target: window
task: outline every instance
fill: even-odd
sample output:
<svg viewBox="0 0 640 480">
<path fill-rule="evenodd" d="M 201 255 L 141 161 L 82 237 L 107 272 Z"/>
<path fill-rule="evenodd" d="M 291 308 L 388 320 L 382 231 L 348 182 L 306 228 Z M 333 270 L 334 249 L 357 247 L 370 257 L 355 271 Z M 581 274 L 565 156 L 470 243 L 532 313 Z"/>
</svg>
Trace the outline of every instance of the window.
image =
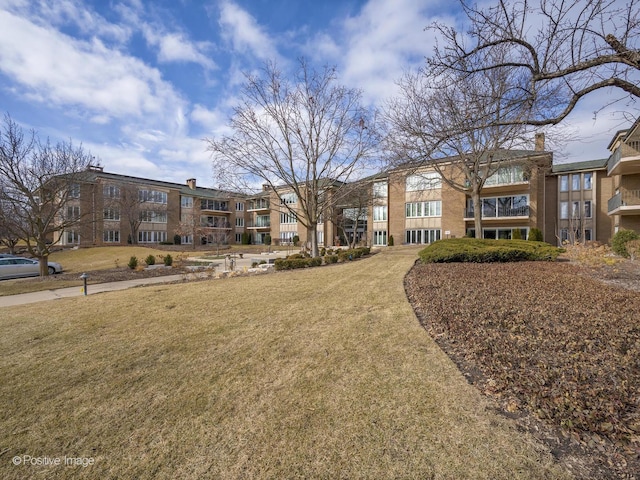
<svg viewBox="0 0 640 480">
<path fill-rule="evenodd" d="M 181 207 L 184 208 L 192 208 L 193 206 L 193 197 L 187 196 L 181 196 Z"/>
<path fill-rule="evenodd" d="M 236 202 L 236 211 L 244 211 L 244 206 L 245 206 L 243 202 Z"/>
<path fill-rule="evenodd" d="M 386 229 L 381 231 L 374 231 L 374 242 L 373 240 L 374 245 L 387 245 L 387 233 Z"/>
<path fill-rule="evenodd" d="M 561 201 L 560 204 L 560 218 L 563 219 L 568 219 L 569 217 L 569 206 L 567 201 Z"/>
<path fill-rule="evenodd" d="M 200 216 L 200 225 L 205 227 L 216 228 L 228 228 L 230 227 L 229 223 L 225 217 L 219 216 Z"/>
<path fill-rule="evenodd" d="M 228 211 L 228 202 L 224 201 L 219 201 L 208 199 L 201 199 L 201 210 L 211 210 L 224 211 Z"/>
<path fill-rule="evenodd" d="M 572 210 L 571 212 L 572 218 L 580 218 L 581 211 L 580 210 L 580 202 L 578 201 L 573 201 L 572 204 Z"/>
<path fill-rule="evenodd" d="M 560 239 L 562 243 L 567 242 L 569 239 L 569 231 L 567 228 L 563 228 L 560 232 Z"/>
<path fill-rule="evenodd" d="M 235 243 L 241 243 L 242 241 L 242 233 L 236 233 L 235 236 Z"/>
<path fill-rule="evenodd" d="M 294 214 L 286 212 L 282 212 L 281 214 L 280 212 L 280 223 L 283 224 L 296 224 L 297 222 L 297 218 Z"/>
<path fill-rule="evenodd" d="M 407 176 L 406 181 L 406 191 L 418 191 L 441 188 L 442 183 L 440 175 L 436 172 L 425 172 L 427 173 L 418 174 Z"/>
<path fill-rule="evenodd" d="M 502 228 L 498 229 L 494 228 L 483 228 L 483 238 L 488 239 L 504 239 L 508 240 L 513 238 L 513 233 L 519 229 L 521 238 L 524 239 L 528 238 L 528 228 L 524 227 L 517 227 L 515 228 Z"/>
<path fill-rule="evenodd" d="M 568 175 L 564 175 L 560 176 L 560 190 L 561 192 L 565 192 L 568 191 L 569 178 Z"/>
<path fill-rule="evenodd" d="M 144 222 L 167 223 L 167 212 L 165 211 L 160 212 L 151 210 L 144 210 L 140 212 L 140 221 Z"/>
<path fill-rule="evenodd" d="M 373 220 L 376 221 L 386 221 L 387 219 L 387 206 L 374 206 L 373 209 Z"/>
<path fill-rule="evenodd" d="M 65 231 L 65 236 L 66 244 L 79 244 L 80 242 L 80 236 L 78 232 L 71 230 L 67 231 Z"/>
<path fill-rule="evenodd" d="M 323 245 L 324 243 L 324 231 L 317 231 L 317 242 L 319 245 Z"/>
<path fill-rule="evenodd" d="M 406 204 L 405 212 L 407 218 L 418 217 L 430 217 L 441 216 L 441 201 L 428 201 L 426 202 L 415 202 Z"/>
<path fill-rule="evenodd" d="M 374 198 L 384 198 L 388 197 L 388 186 L 387 182 L 377 182 L 373 184 L 373 194 Z"/>
<path fill-rule="evenodd" d="M 167 234 L 166 231 L 138 231 L 138 241 L 141 243 L 156 243 L 165 242 L 167 238 Z"/>
<path fill-rule="evenodd" d="M 587 218 L 591 218 L 592 216 L 592 202 L 589 200 L 584 202 L 584 217 Z"/>
<path fill-rule="evenodd" d="M 523 169 L 521 165 L 513 165 L 498 168 L 498 170 L 492 175 L 487 178 L 485 182 L 485 186 L 508 184 L 522 182 L 526 181 Z"/>
<path fill-rule="evenodd" d="M 181 244 L 193 244 L 193 235 L 184 235 L 182 236 L 181 237 Z"/>
<path fill-rule="evenodd" d="M 72 198 L 79 198 L 80 196 L 80 185 L 75 183 L 70 185 L 69 192 L 69 197 Z"/>
<path fill-rule="evenodd" d="M 80 207 L 78 206 L 68 206 L 67 209 L 67 214 L 66 219 L 69 220 L 78 220 L 80 217 Z"/>
<path fill-rule="evenodd" d="M 255 227 L 270 227 L 270 215 L 257 215 L 255 223 Z"/>
<path fill-rule="evenodd" d="M 120 190 L 118 186 L 112 185 L 104 185 L 103 190 L 103 196 L 106 198 L 120 198 Z"/>
<path fill-rule="evenodd" d="M 591 190 L 592 188 L 592 174 L 593 173 L 589 172 L 583 174 L 583 189 L 586 190 Z"/>
<path fill-rule="evenodd" d="M 415 229 L 413 230 L 407 230 L 405 233 L 405 242 L 408 244 L 429 244 L 441 239 L 441 230 L 437 229 Z"/>
<path fill-rule="evenodd" d="M 297 203 L 297 197 L 295 193 L 285 193 L 280 196 L 281 204 L 293 204 Z"/>
<path fill-rule="evenodd" d="M 580 190 L 580 174 L 573 174 L 572 177 L 572 185 L 571 189 L 574 191 Z"/>
<path fill-rule="evenodd" d="M 142 202 L 156 203 L 165 204 L 167 203 L 167 193 L 153 190 L 139 190 L 139 200 Z"/>
<path fill-rule="evenodd" d="M 244 227 L 245 225 L 245 223 L 244 218 L 236 218 L 235 221 L 235 226 L 238 227 Z"/>
<path fill-rule="evenodd" d="M 120 241 L 120 232 L 117 230 L 105 230 L 103 233 L 103 241 L 107 243 L 119 243 Z"/>
<path fill-rule="evenodd" d="M 590 241 L 594 238 L 591 237 L 593 236 L 592 229 L 585 229 L 584 232 L 584 241 Z"/>
<path fill-rule="evenodd" d="M 293 237 L 297 235 L 297 233 L 296 232 L 282 231 L 280 233 L 280 242 L 291 242 L 293 241 Z"/>
<path fill-rule="evenodd" d="M 105 208 L 103 214 L 103 216 L 104 220 L 115 221 L 119 221 L 120 219 L 120 214 L 119 209 L 115 208 Z"/>
</svg>

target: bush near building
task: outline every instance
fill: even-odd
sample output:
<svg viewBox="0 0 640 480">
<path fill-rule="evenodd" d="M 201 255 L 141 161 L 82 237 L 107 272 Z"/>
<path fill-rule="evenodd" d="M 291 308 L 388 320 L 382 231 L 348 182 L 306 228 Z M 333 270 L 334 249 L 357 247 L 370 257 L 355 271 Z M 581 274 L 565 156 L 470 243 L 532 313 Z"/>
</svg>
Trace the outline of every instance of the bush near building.
<svg viewBox="0 0 640 480">
<path fill-rule="evenodd" d="M 369 254 L 371 249 L 368 247 L 359 247 L 354 249 L 340 250 L 335 254 L 328 254 L 323 257 L 310 257 L 302 253 L 292 254 L 285 258 L 276 259 L 274 263 L 276 270 L 286 270 L 319 266 L 323 264 L 331 264 L 339 262 L 343 262 L 353 260 Z"/>
<path fill-rule="evenodd" d="M 634 231 L 630 230 L 619 230 L 614 236 L 611 241 L 612 249 L 615 253 L 626 258 L 628 258 L 630 255 L 627 249 L 627 244 L 628 242 L 640 239 L 640 235 Z"/>
<path fill-rule="evenodd" d="M 425 263 L 438 263 L 461 262 L 482 263 L 524 261 L 551 261 L 556 260 L 558 255 L 564 251 L 547 243 L 521 240 L 497 240 L 465 238 L 441 240 L 433 243 L 419 252 L 420 259 Z"/>
</svg>

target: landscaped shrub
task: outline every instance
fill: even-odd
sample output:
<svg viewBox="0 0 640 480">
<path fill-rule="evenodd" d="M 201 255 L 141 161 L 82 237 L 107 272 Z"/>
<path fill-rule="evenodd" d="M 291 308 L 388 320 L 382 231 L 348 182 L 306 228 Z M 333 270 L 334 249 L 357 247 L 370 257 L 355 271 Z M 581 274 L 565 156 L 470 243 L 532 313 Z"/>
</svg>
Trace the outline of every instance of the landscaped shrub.
<svg viewBox="0 0 640 480">
<path fill-rule="evenodd" d="M 243 232 L 241 236 L 241 244 L 243 245 L 247 245 L 251 244 L 251 235 L 247 232 Z"/>
<path fill-rule="evenodd" d="M 420 251 L 419 255 L 422 261 L 426 263 L 469 262 L 475 263 L 554 260 L 563 250 L 543 242 L 538 242 L 519 240 L 497 240 L 461 238 L 459 239 L 450 239 L 437 241 Z"/>
<path fill-rule="evenodd" d="M 322 263 L 322 257 L 317 257 L 309 258 L 311 257 L 293 258 L 289 257 L 284 259 L 280 258 L 276 259 L 274 264 L 276 270 L 286 270 L 320 266 Z"/>
<path fill-rule="evenodd" d="M 388 246 L 394 246 L 394 238 L 392 234 L 390 237 L 389 235 Z"/>
<path fill-rule="evenodd" d="M 145 262 L 148 266 L 155 265 L 156 258 L 155 257 L 155 256 L 150 254 L 146 257 Z"/>
<path fill-rule="evenodd" d="M 138 265 L 138 260 L 136 256 L 131 256 L 129 261 L 128 264 L 127 264 L 130 269 L 135 270 Z"/>
<path fill-rule="evenodd" d="M 619 230 L 614 236 L 611 241 L 612 249 L 615 253 L 628 259 L 629 253 L 626 247 L 626 243 L 630 241 L 640 239 L 640 235 L 635 232 L 631 230 Z"/>
<path fill-rule="evenodd" d="M 264 238 L 264 244 L 269 245 L 271 245 L 272 241 L 272 239 L 271 235 L 267 234 Z"/>
<path fill-rule="evenodd" d="M 340 250 L 338 253 L 339 260 L 342 261 L 351 260 L 359 258 L 370 253 L 370 247 L 357 247 L 357 248 L 345 250 Z"/>
<path fill-rule="evenodd" d="M 167 254 L 167 255 L 163 257 L 163 262 L 165 266 L 171 266 L 173 262 L 173 259 L 171 255 L 169 254 Z"/>
<path fill-rule="evenodd" d="M 518 228 L 516 228 L 512 233 L 512 239 L 515 240 L 521 240 L 522 238 L 521 230 Z"/>
<path fill-rule="evenodd" d="M 300 240 L 298 235 L 294 235 L 292 239 L 294 246 L 298 246 Z"/>
<path fill-rule="evenodd" d="M 175 234 L 173 238 L 173 243 L 176 245 L 181 245 L 181 236 L 179 234 Z"/>
<path fill-rule="evenodd" d="M 542 242 L 543 240 L 543 235 L 541 230 L 537 228 L 530 228 L 529 233 L 528 240 Z"/>
<path fill-rule="evenodd" d="M 325 247 L 321 247 L 320 250 L 320 256 L 325 256 L 326 254 L 326 249 Z"/>
<path fill-rule="evenodd" d="M 325 263 L 328 264 L 332 264 L 337 263 L 339 258 L 338 255 L 325 255 L 324 258 Z"/>
</svg>

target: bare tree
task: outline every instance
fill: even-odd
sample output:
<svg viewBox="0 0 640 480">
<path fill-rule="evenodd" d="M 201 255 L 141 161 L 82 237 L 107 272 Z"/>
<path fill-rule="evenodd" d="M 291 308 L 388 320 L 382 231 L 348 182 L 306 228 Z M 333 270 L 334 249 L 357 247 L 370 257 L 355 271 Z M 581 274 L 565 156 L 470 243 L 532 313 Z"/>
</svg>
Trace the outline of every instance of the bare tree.
<svg viewBox="0 0 640 480">
<path fill-rule="evenodd" d="M 340 198 L 335 198 L 333 204 L 335 223 L 338 231 L 345 240 L 350 248 L 354 248 L 361 239 L 359 233 L 364 233 L 363 237 L 366 238 L 367 215 L 373 204 L 374 200 L 372 192 L 372 183 L 368 178 L 348 184 L 343 190 Z"/>
<path fill-rule="evenodd" d="M 301 59 L 294 79 L 290 80 L 272 63 L 266 64 L 261 76 L 246 75 L 246 83 L 242 91 L 242 103 L 234 109 L 230 124 L 234 134 L 217 139 L 208 139 L 208 148 L 212 153 L 214 169 L 220 179 L 240 190 L 246 190 L 249 184 L 256 184 L 258 180 L 269 185 L 276 193 L 291 192 L 297 196 L 297 205 L 282 202 L 282 208 L 297 216 L 299 222 L 306 228 L 313 256 L 318 256 L 317 226 L 323 212 L 327 211 L 331 195 L 324 195 L 328 191 L 337 191 L 352 178 L 365 172 L 372 163 L 377 141 L 374 113 L 361 105 L 361 91 L 338 85 L 335 68 L 326 67 L 318 72 Z"/>
<path fill-rule="evenodd" d="M 11 210 L 11 206 L 7 201 L 0 199 L 0 243 L 8 248 L 10 254 L 14 254 L 16 246 L 17 246 L 20 240 L 19 233 L 19 225 L 15 224 L 20 220 L 15 218 L 10 214 Z M 0 190 L 6 187 L 2 185 L 2 179 L 0 179 Z"/>
<path fill-rule="evenodd" d="M 129 228 L 130 242 L 127 243 L 138 244 L 138 232 L 142 219 L 142 199 L 140 198 L 138 185 L 132 184 L 124 184 L 118 187 L 118 195 L 105 202 L 105 208 L 114 208 L 119 209 L 120 216 L 126 223 Z"/>
<path fill-rule="evenodd" d="M 636 0 L 500 0 L 493 7 L 481 8 L 466 0 L 460 0 L 470 24 L 469 31 L 462 35 L 452 27 L 437 22 L 430 27 L 437 32 L 441 41 L 428 61 L 430 68 L 440 76 L 457 76 L 461 73 L 473 75 L 491 70 L 509 70 L 518 76 L 521 87 L 516 93 L 520 101 L 531 108 L 527 117 L 507 120 L 527 123 L 531 125 L 556 125 L 567 117 L 581 99 L 590 93 L 611 87 L 620 91 L 622 95 L 603 103 L 602 107 L 627 97 L 640 98 L 640 56 L 640 2 Z M 507 54 L 496 55 L 496 51 Z"/>
<path fill-rule="evenodd" d="M 444 181 L 448 186 L 471 197 L 472 202 L 476 237 L 482 236 L 482 208 L 480 195 L 486 181 L 507 161 L 513 161 L 513 153 L 509 150 L 524 146 L 530 136 L 525 127 L 516 121 L 526 115 L 526 107 L 521 104 L 513 93 L 512 79 L 508 72 L 501 70 L 489 70 L 475 76 L 459 74 L 455 81 L 434 76 L 432 71 L 422 69 L 415 73 L 408 73 L 399 81 L 400 95 L 388 102 L 386 113 L 389 129 L 386 146 L 408 174 L 417 174 L 417 182 Z M 440 179 L 420 178 L 420 169 L 429 166 L 439 174 Z"/>
<path fill-rule="evenodd" d="M 200 217 L 201 211 L 198 205 L 199 202 L 194 202 L 193 210 L 189 213 L 185 213 L 175 232 L 177 234 L 183 236 L 192 236 L 192 247 L 195 251 L 197 244 L 200 243 L 202 237 L 206 236 L 207 232 L 207 228 L 202 225 Z"/>
<path fill-rule="evenodd" d="M 82 174 L 90 164 L 93 158 L 80 147 L 74 147 L 71 142 L 62 142 L 54 146 L 48 142 L 41 142 L 33 131 L 26 136 L 22 130 L 9 116 L 5 115 L 0 141 L 0 176 L 3 180 L 0 197 L 3 207 L 3 214 L 14 220 L 7 225 L 16 230 L 12 233 L 24 241 L 30 254 L 39 259 L 41 275 L 48 275 L 47 259 L 51 251 L 51 246 L 61 238 L 61 233 L 79 224 L 81 217 L 75 213 L 67 214 L 68 201 L 72 198 L 78 196 Z"/>
</svg>

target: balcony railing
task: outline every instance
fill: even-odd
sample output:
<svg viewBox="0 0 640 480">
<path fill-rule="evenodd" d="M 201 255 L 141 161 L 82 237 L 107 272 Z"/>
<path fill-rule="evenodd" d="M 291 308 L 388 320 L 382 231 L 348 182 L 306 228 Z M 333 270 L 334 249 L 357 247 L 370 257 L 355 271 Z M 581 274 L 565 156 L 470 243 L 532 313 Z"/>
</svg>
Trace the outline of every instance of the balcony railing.
<svg viewBox="0 0 640 480">
<path fill-rule="evenodd" d="M 623 158 L 627 157 L 640 156 L 640 141 L 635 141 L 620 145 L 612 154 L 609 158 L 607 165 L 608 175 L 613 171 Z"/>
<path fill-rule="evenodd" d="M 482 215 L 483 219 L 497 218 L 522 217 L 529 217 L 530 206 L 525 206 L 513 208 L 499 206 L 496 208 L 483 208 Z M 466 208 L 464 214 L 465 218 L 474 218 L 474 208 Z"/>
<path fill-rule="evenodd" d="M 270 207 L 270 203 L 267 199 L 263 201 L 256 201 L 250 202 L 249 201 L 247 210 L 268 210 Z"/>
<path fill-rule="evenodd" d="M 608 200 L 608 214 L 622 207 L 631 206 L 636 206 L 640 207 L 640 190 L 626 190 L 628 191 L 623 191 L 615 195 Z"/>
<path fill-rule="evenodd" d="M 258 221 L 254 222 L 248 222 L 247 225 L 248 228 L 270 228 L 270 221 Z"/>
</svg>

